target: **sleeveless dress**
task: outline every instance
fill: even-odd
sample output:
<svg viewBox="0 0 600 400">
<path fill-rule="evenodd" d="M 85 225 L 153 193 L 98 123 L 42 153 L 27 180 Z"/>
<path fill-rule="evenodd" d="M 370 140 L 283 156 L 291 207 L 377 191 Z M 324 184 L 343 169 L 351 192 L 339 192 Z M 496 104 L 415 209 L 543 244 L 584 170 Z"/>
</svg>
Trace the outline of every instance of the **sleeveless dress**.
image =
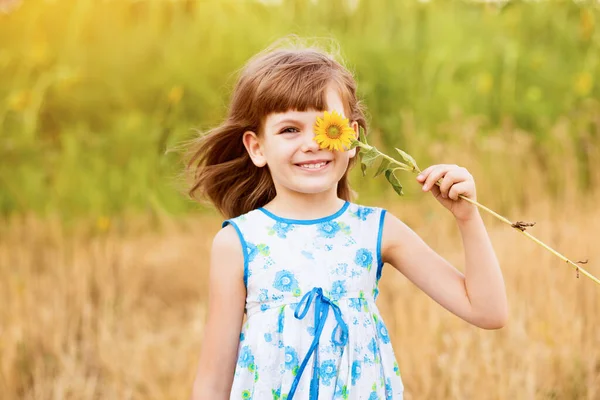
<svg viewBox="0 0 600 400">
<path fill-rule="evenodd" d="M 237 232 L 244 251 L 244 282 L 247 288 L 246 317 L 240 337 L 237 362 L 230 399 L 281 400 L 366 399 L 403 399 L 403 385 L 386 326 L 375 303 L 383 264 L 381 260 L 381 240 L 385 210 L 346 202 L 338 212 L 325 218 L 310 220 L 294 220 L 278 217 L 262 207 L 224 222 L 223 226 L 231 224 Z"/>
</svg>

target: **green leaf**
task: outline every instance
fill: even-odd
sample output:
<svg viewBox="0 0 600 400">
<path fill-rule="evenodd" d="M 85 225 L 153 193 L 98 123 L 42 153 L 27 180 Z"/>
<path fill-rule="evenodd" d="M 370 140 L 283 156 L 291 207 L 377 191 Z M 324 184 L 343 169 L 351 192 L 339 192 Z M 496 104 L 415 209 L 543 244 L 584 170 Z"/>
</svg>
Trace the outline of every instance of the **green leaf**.
<svg viewBox="0 0 600 400">
<path fill-rule="evenodd" d="M 413 169 L 414 170 L 418 170 L 418 167 L 416 162 L 412 156 L 411 156 L 407 153 L 401 150 L 402 149 L 395 148 L 395 149 L 405 161 L 407 161 Z"/>
<path fill-rule="evenodd" d="M 402 186 L 399 181 L 395 175 L 394 170 L 390 169 L 386 169 L 385 172 L 385 176 L 386 178 L 392 186 L 395 191 L 398 195 L 402 196 L 403 194 Z"/>
<path fill-rule="evenodd" d="M 362 143 L 367 144 L 368 144 L 366 137 L 366 135 L 364 129 L 361 127 L 359 127 L 359 139 Z"/>
<path fill-rule="evenodd" d="M 350 150 L 351 150 L 359 146 L 360 144 L 361 143 L 357 140 L 353 140 L 349 149 Z"/>
<path fill-rule="evenodd" d="M 363 177 L 367 176 L 366 175 L 366 172 L 367 166 L 363 163 L 361 161 L 361 169 Z"/>
<path fill-rule="evenodd" d="M 361 158 L 361 163 L 365 164 L 366 167 L 371 167 L 372 165 L 379 155 L 379 152 L 374 148 L 372 148 L 368 150 L 363 152 L 363 151 L 360 152 Z"/>
<path fill-rule="evenodd" d="M 390 163 L 389 160 L 384 158 L 385 159 L 382 159 L 381 163 L 374 177 L 376 177 L 383 173 L 386 169 L 388 169 Z"/>
</svg>

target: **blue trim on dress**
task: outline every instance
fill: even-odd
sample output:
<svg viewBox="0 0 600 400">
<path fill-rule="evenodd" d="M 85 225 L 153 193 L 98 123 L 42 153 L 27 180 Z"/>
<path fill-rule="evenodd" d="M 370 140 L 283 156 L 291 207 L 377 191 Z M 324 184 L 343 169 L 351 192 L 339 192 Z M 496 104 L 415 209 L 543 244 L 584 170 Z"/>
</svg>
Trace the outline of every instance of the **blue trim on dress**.
<svg viewBox="0 0 600 400">
<path fill-rule="evenodd" d="M 247 244 L 242 234 L 240 229 L 236 223 L 232 220 L 227 220 L 222 223 L 222 228 L 223 228 L 230 224 L 234 227 L 237 233 L 241 243 L 242 247 L 244 262 L 244 272 L 243 279 L 245 287 L 247 288 L 248 272 L 248 249 Z"/>
<path fill-rule="evenodd" d="M 333 214 L 332 215 L 317 219 L 307 220 L 291 219 L 280 217 L 267 210 L 263 207 L 258 209 L 268 216 L 277 221 L 284 223 L 291 224 L 306 225 L 322 223 L 336 218 L 343 214 L 349 206 L 350 204 L 347 200 L 339 211 Z"/>
<path fill-rule="evenodd" d="M 383 209 L 380 215 L 380 219 L 379 223 L 377 243 L 377 253 L 378 267 L 376 276 L 377 282 L 380 278 L 382 273 L 383 263 L 381 252 L 382 239 L 383 233 L 384 220 L 387 210 Z"/>
</svg>

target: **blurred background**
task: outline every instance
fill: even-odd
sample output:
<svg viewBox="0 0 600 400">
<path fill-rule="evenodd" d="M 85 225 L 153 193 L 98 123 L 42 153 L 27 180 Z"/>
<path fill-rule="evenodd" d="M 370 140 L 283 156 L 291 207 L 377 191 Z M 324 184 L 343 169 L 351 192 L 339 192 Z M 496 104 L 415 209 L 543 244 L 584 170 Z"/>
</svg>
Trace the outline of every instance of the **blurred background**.
<svg viewBox="0 0 600 400">
<path fill-rule="evenodd" d="M 0 398 L 5 399 L 188 399 L 202 342 L 206 303 L 209 248 L 222 219 L 210 206 L 189 200 L 184 193 L 182 154 L 176 147 L 222 121 L 237 73 L 250 56 L 289 33 L 311 38 L 336 51 L 355 74 L 369 112 L 370 140 L 386 153 L 398 146 L 414 156 L 422 169 L 435 162 L 465 165 L 475 176 L 480 202 L 510 219 L 537 222 L 529 231 L 573 260 L 589 261 L 585 268 L 600 277 L 597 231 L 600 226 L 600 5 L 597 1 L 501 1 L 497 2 L 364 0 L 206 0 L 184 1 L 0 0 Z M 484 331 L 470 326 L 441 308 L 391 268 L 385 268 L 379 305 L 388 325 L 407 391 L 406 399 L 600 399 L 600 287 L 506 225 L 483 214 L 505 275 L 511 311 L 509 324 L 500 331 Z M 360 203 L 385 207 L 399 216 L 443 256 L 463 270 L 461 240 L 451 215 L 421 191 L 411 174 L 399 175 L 407 195 L 398 198 L 383 178 L 363 178 L 353 170 L 352 181 Z"/>
</svg>

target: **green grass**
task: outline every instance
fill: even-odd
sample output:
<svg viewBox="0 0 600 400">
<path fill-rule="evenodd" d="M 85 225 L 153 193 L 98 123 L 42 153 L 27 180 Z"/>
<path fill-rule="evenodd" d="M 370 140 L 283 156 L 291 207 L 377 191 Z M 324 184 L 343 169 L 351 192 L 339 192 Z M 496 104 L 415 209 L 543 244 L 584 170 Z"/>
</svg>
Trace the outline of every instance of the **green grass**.
<svg viewBox="0 0 600 400">
<path fill-rule="evenodd" d="M 545 171 L 551 195 L 560 191 L 564 160 L 574 164 L 575 179 L 583 190 L 593 184 L 595 152 L 599 142 L 600 89 L 596 80 L 600 73 L 600 14 L 598 7 L 570 2 L 512 3 L 504 7 L 453 2 L 420 2 L 383 0 L 359 1 L 354 9 L 345 1 L 294 0 L 271 6 L 255 1 L 124 1 L 58 0 L 51 2 L 26 2 L 12 13 L 0 17 L 0 213 L 57 213 L 65 216 L 110 214 L 133 210 L 181 213 L 198 208 L 176 190 L 175 178 L 181 167 L 177 154 L 164 151 L 192 136 L 195 128 L 206 129 L 218 123 L 225 114 L 228 96 L 239 68 L 251 56 L 279 37 L 292 33 L 302 36 L 335 38 L 349 67 L 355 72 L 370 114 L 373 139 L 384 150 L 396 145 L 412 153 L 420 163 L 441 162 L 431 150 L 431 145 L 460 147 L 468 129 L 475 123 L 476 145 L 491 136 L 510 146 L 505 132 L 520 132 L 533 140 L 531 160 Z M 498 175 L 505 166 L 485 161 L 489 154 L 472 146 L 487 178 Z M 354 179 L 359 190 L 374 198 L 388 192 L 386 185 Z M 565 154 L 565 142 L 573 149 Z M 512 182 L 522 183 L 516 175 Z"/>
</svg>

